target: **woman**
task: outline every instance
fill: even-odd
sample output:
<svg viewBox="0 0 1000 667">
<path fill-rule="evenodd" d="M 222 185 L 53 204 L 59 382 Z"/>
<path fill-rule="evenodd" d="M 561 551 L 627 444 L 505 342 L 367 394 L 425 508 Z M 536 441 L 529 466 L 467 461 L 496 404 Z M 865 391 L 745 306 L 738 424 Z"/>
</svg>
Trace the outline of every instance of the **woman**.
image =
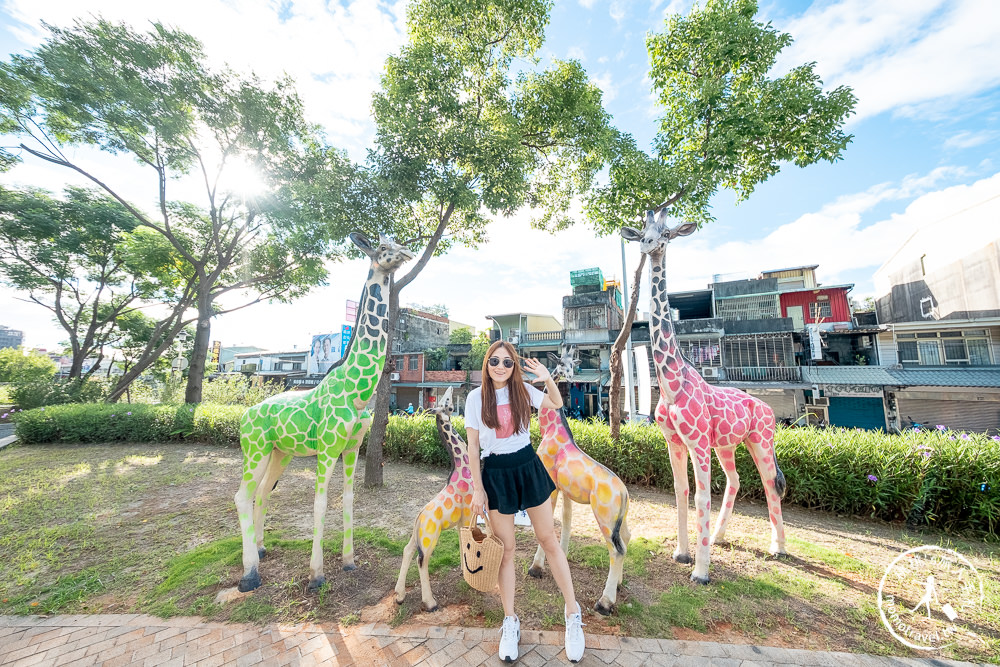
<svg viewBox="0 0 1000 667">
<path fill-rule="evenodd" d="M 535 359 L 525 359 L 525 368 L 549 389 L 546 394 L 524 382 L 516 349 L 506 341 L 497 341 L 489 349 L 482 366 L 482 387 L 472 390 L 466 401 L 465 420 L 470 459 L 475 461 L 482 451 L 482 469 L 472 465 L 474 487 L 472 506 L 478 513 L 488 508 L 492 530 L 505 546 L 499 572 L 499 588 L 505 615 L 499 647 L 499 657 L 509 663 L 517 659 L 520 627 L 513 603 L 515 585 L 514 556 L 515 550 L 514 513 L 526 509 L 538 541 L 548 559 L 551 571 L 565 601 L 565 637 L 567 658 L 573 662 L 580 661 L 584 651 L 581 610 L 576 600 L 567 560 L 554 533 L 553 509 L 549 499 L 556 487 L 531 446 L 528 431 L 531 407 L 562 408 L 561 396 L 547 369 Z"/>
</svg>

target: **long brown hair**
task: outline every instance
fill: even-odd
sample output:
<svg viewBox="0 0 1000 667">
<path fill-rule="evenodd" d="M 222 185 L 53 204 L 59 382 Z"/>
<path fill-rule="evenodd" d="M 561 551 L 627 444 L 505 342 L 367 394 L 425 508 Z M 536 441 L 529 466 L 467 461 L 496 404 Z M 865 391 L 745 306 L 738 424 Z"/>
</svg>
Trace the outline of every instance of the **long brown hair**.
<svg viewBox="0 0 1000 667">
<path fill-rule="evenodd" d="M 483 360 L 482 373 L 482 400 L 481 419 L 483 424 L 488 427 L 497 430 L 501 427 L 497 413 L 496 394 L 492 379 L 489 375 L 488 369 L 489 359 L 499 347 L 503 347 L 514 362 L 512 373 L 507 382 L 512 421 L 515 426 L 515 433 L 529 429 L 531 405 L 529 395 L 525 386 L 520 364 L 520 359 L 515 348 L 508 342 L 501 340 L 492 344 Z"/>
</svg>

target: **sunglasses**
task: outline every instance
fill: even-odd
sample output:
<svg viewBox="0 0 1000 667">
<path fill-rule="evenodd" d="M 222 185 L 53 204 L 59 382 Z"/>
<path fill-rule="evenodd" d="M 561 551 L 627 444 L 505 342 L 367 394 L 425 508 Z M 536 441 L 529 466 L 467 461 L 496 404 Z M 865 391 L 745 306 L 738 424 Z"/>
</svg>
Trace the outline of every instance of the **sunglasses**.
<svg viewBox="0 0 1000 667">
<path fill-rule="evenodd" d="M 507 357 L 502 359 L 503 366 L 508 369 L 513 368 L 515 361 L 509 357 Z M 495 367 L 499 366 L 502 360 L 498 357 L 490 357 L 488 362 L 490 366 Z"/>
</svg>

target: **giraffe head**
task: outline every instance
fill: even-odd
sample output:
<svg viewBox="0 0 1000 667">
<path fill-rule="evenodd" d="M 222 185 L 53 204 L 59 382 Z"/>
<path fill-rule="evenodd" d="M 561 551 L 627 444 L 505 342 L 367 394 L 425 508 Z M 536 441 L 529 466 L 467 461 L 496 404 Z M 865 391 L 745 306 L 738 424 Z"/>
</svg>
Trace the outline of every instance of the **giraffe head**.
<svg viewBox="0 0 1000 667">
<path fill-rule="evenodd" d="M 398 244 L 388 237 L 380 235 L 378 245 L 373 244 L 362 232 L 352 232 L 349 236 L 353 243 L 367 255 L 372 260 L 372 268 L 387 273 L 392 273 L 404 263 L 414 257 L 413 253 L 403 246 Z"/>
<path fill-rule="evenodd" d="M 682 223 L 672 228 L 667 225 L 667 208 L 663 208 L 657 216 L 653 210 L 646 211 L 646 221 L 642 231 L 629 227 L 622 228 L 621 235 L 626 241 L 640 241 L 640 251 L 647 254 L 658 249 L 662 250 L 671 240 L 679 236 L 685 236 L 690 234 L 698 228 L 696 223 Z"/>
<path fill-rule="evenodd" d="M 548 355 L 550 360 L 557 363 L 551 374 L 552 378 L 557 382 L 564 381 L 571 381 L 575 374 L 575 369 L 580 363 L 578 356 L 577 345 L 561 346 L 559 355 L 550 352 Z"/>
<path fill-rule="evenodd" d="M 452 395 L 453 391 L 453 387 L 448 387 L 448 388 L 443 396 L 440 400 L 436 401 L 434 407 L 427 410 L 430 412 L 445 418 L 449 417 L 454 411 L 454 407 Z"/>
</svg>

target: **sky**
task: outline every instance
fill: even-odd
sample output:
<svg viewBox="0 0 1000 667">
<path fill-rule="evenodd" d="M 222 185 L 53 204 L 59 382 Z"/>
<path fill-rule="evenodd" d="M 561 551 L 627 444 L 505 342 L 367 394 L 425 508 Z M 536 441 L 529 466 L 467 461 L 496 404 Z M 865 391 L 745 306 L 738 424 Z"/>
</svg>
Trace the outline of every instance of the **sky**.
<svg viewBox="0 0 1000 667">
<path fill-rule="evenodd" d="M 989 235 L 1000 223 L 1000 5 L 996 0 L 761 0 L 759 17 L 795 38 L 776 63 L 773 75 L 813 61 L 826 89 L 848 84 L 859 100 L 846 129 L 855 136 L 840 161 L 799 168 L 789 164 L 738 206 L 732 193 L 721 192 L 712 203 L 715 222 L 671 245 L 666 259 L 669 290 L 701 289 L 715 279 L 750 278 L 765 270 L 816 264 L 822 284 L 853 284 L 854 299 L 877 296 L 873 275 L 916 230 L 961 214 L 966 224 Z M 170 3 L 138 3 L 133 0 L 0 0 L 0 51 L 5 59 L 38 46 L 46 38 L 43 23 L 64 26 L 74 18 L 97 14 L 143 27 L 157 19 L 199 37 L 212 63 L 272 78 L 289 73 L 303 98 L 308 119 L 323 126 L 327 140 L 361 162 L 374 136 L 369 104 L 387 56 L 397 51 L 405 40 L 405 1 L 175 0 Z M 622 277 L 623 254 L 618 237 L 598 238 L 584 222 L 555 235 L 530 229 L 528 210 L 492 222 L 487 242 L 434 258 L 402 295 L 403 304 L 445 304 L 452 318 L 480 329 L 490 326 L 489 315 L 517 312 L 550 314 L 562 320 L 561 297 L 570 293 L 569 271 L 597 266 L 608 276 Z M 659 115 L 650 86 L 646 34 L 664 31 L 664 17 L 691 9 L 689 0 L 555 0 L 541 58 L 578 58 L 604 93 L 604 103 L 618 127 L 649 148 Z M 330 282 L 291 304 L 262 304 L 214 319 L 211 338 L 227 345 L 255 345 L 271 350 L 307 347 L 312 335 L 337 331 L 345 321 L 345 300 L 357 298 L 367 274 L 367 260 L 331 264 Z M 26 332 L 26 346 L 56 349 L 66 337 L 43 308 L 0 286 L 0 323 Z M 82 149 L 74 153 L 137 201 L 155 202 L 155 181 L 131 162 Z M 78 179 L 30 158 L 0 179 L 6 187 L 30 185 L 57 191 Z M 638 261 L 638 249 L 625 247 L 628 281 Z M 648 311 L 648 291 L 643 289 L 639 310 Z"/>
</svg>

